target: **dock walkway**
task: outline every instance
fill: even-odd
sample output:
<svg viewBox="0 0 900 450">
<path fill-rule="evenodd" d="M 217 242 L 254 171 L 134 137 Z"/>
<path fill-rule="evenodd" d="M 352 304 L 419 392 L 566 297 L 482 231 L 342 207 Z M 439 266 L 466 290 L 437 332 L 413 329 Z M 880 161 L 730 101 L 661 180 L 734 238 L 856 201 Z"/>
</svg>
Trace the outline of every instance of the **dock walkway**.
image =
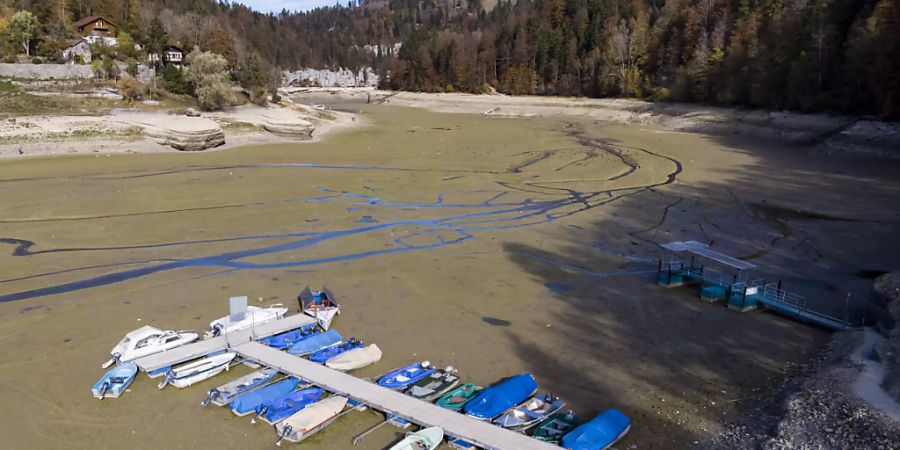
<svg viewBox="0 0 900 450">
<path fill-rule="evenodd" d="M 248 342 L 231 347 L 231 350 L 245 357 L 307 381 L 326 390 L 350 398 L 375 409 L 398 416 L 424 427 L 436 426 L 441 427 L 446 435 L 466 440 L 481 448 L 493 450 L 559 450 L 559 447 L 532 438 L 520 433 L 508 430 L 403 394 L 339 371 L 323 366 L 256 342 Z"/>
</svg>

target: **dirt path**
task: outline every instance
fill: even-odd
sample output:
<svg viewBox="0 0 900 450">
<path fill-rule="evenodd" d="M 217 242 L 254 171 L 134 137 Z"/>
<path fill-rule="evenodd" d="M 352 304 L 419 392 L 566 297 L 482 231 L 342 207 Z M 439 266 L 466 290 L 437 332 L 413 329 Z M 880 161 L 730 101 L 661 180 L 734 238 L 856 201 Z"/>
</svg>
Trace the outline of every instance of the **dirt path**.
<svg viewBox="0 0 900 450">
<path fill-rule="evenodd" d="M 852 361 L 863 366 L 863 370 L 855 380 L 852 387 L 853 392 L 873 407 L 883 413 L 897 421 L 900 421 L 900 405 L 880 387 L 887 373 L 886 367 L 880 362 L 872 358 L 874 347 L 881 338 L 879 334 L 870 328 L 865 328 L 863 341 L 854 351 L 850 357 Z"/>
</svg>

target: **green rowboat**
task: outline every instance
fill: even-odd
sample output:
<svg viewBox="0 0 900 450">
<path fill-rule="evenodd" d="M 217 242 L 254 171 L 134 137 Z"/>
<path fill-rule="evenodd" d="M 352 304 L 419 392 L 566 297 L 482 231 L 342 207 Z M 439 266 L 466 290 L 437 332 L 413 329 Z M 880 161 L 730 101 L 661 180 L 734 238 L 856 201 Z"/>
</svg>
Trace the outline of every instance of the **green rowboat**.
<svg viewBox="0 0 900 450">
<path fill-rule="evenodd" d="M 570 431 L 578 425 L 580 421 L 571 410 L 567 413 L 556 413 L 552 415 L 536 427 L 532 435 L 533 438 L 558 445 L 565 434 Z"/>
<path fill-rule="evenodd" d="M 467 383 L 449 392 L 437 400 L 436 404 L 441 407 L 451 410 L 459 410 L 482 389 L 472 383 Z"/>
</svg>

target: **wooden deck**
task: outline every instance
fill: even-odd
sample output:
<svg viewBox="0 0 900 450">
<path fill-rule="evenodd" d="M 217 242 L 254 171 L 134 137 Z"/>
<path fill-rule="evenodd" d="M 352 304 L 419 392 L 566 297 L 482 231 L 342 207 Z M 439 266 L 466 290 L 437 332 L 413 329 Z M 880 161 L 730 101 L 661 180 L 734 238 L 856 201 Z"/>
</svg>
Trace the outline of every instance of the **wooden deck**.
<svg viewBox="0 0 900 450">
<path fill-rule="evenodd" d="M 323 366 L 256 342 L 247 342 L 230 348 L 234 352 L 268 366 L 302 379 L 331 392 L 351 398 L 377 410 L 397 415 L 411 422 L 424 427 L 436 426 L 441 427 L 446 435 L 467 440 L 482 448 L 494 450 L 560 450 L 557 446 L 536 440 L 517 432 L 507 430 L 502 428 L 403 394 L 339 371 Z"/>
<path fill-rule="evenodd" d="M 223 336 L 203 340 L 167 351 L 140 358 L 134 361 L 142 371 L 148 372 L 205 356 L 211 353 L 266 337 L 314 324 L 317 320 L 304 314 L 297 314 L 281 319 L 265 323 L 252 328 L 233 332 Z"/>
</svg>

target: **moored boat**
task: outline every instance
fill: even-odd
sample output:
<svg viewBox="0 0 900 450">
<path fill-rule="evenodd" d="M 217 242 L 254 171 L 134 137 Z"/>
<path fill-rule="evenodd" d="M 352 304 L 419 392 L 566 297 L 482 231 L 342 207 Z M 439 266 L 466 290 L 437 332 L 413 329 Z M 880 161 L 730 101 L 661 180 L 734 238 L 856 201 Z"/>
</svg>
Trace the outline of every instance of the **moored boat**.
<svg viewBox="0 0 900 450">
<path fill-rule="evenodd" d="M 382 357 L 382 352 L 376 344 L 372 344 L 366 347 L 349 350 L 326 361 L 325 365 L 330 368 L 341 371 L 349 371 L 366 367 L 379 361 Z"/>
<path fill-rule="evenodd" d="M 550 394 L 545 394 L 532 397 L 523 403 L 509 410 L 502 414 L 493 421 L 496 425 L 506 428 L 517 430 L 525 430 L 539 423 L 560 410 L 565 406 L 565 403 Z"/>
<path fill-rule="evenodd" d="M 265 368 L 250 373 L 212 389 L 208 393 L 207 399 L 202 402 L 202 407 L 212 403 L 219 406 L 223 406 L 229 403 L 237 396 L 271 382 L 278 374 L 278 370 L 271 368 Z"/>
<path fill-rule="evenodd" d="M 388 449 L 390 450 L 433 450 L 442 442 L 444 435 L 443 430 L 439 427 L 428 427 L 415 432 L 410 432 L 399 442 Z"/>
<path fill-rule="evenodd" d="M 162 382 L 158 385 L 159 389 L 163 389 L 166 385 L 171 384 L 179 388 L 184 388 L 212 377 L 228 369 L 229 365 L 236 356 L 236 354 L 231 352 L 226 352 L 208 356 L 204 358 L 175 367 L 166 372 L 165 377 Z"/>
<path fill-rule="evenodd" d="M 562 437 L 562 446 L 569 450 L 601 450 L 608 449 L 628 433 L 631 425 L 630 419 L 617 409 L 610 408 L 589 421 L 578 426 Z"/>
<path fill-rule="evenodd" d="M 233 399 L 229 405 L 233 413 L 239 416 L 244 416 L 252 413 L 256 411 L 257 407 L 268 402 L 284 396 L 295 390 L 301 382 L 295 377 L 289 377 L 277 382 L 240 395 Z"/>
<path fill-rule="evenodd" d="M 396 390 L 402 390 L 433 373 L 434 369 L 430 362 L 425 361 L 421 363 L 416 363 L 400 368 L 394 370 L 383 376 L 378 380 L 377 384 L 381 386 Z"/>
<path fill-rule="evenodd" d="M 326 348 L 332 347 L 341 343 L 343 339 L 338 330 L 330 330 L 326 332 L 305 337 L 292 345 L 287 350 L 288 353 L 298 356 L 304 356 Z"/>
<path fill-rule="evenodd" d="M 472 399 L 464 405 L 463 410 L 465 414 L 480 420 L 490 420 L 494 418 L 533 395 L 537 389 L 537 384 L 533 376 L 529 372 L 510 377 L 482 390 Z"/>
<path fill-rule="evenodd" d="M 138 358 L 176 348 L 199 339 L 199 333 L 192 331 L 181 331 L 163 330 L 150 326 L 145 326 L 127 333 L 123 338 L 110 352 L 111 358 L 100 367 L 106 368 L 117 362 L 128 362 Z"/>
<path fill-rule="evenodd" d="M 459 376 L 456 375 L 457 370 L 450 365 L 446 368 L 437 370 L 409 386 L 404 392 L 409 395 L 415 398 L 430 401 L 443 395 L 456 386 L 459 382 Z"/>
<path fill-rule="evenodd" d="M 472 383 L 467 383 L 454 389 L 439 398 L 436 404 L 441 407 L 447 409 L 458 411 L 481 390 L 481 388 Z"/>
<path fill-rule="evenodd" d="M 309 336 L 320 333 L 317 327 L 317 323 L 313 325 L 297 329 L 276 335 L 260 339 L 259 342 L 277 349 L 284 349 L 289 347 L 295 343 Z"/>
<path fill-rule="evenodd" d="M 562 437 L 578 425 L 579 420 L 573 412 L 570 411 L 566 413 L 558 412 L 549 416 L 545 421 L 540 423 L 534 430 L 532 434 L 533 438 L 558 445 L 561 441 Z"/>
<path fill-rule="evenodd" d="M 111 369 L 93 385 L 92 390 L 93 396 L 98 399 L 111 398 L 117 398 L 124 392 L 134 379 L 137 373 L 138 369 L 135 363 L 129 362 L 117 366 Z"/>
<path fill-rule="evenodd" d="M 210 322 L 210 328 L 208 335 L 212 337 L 221 335 L 253 327 L 262 324 L 283 318 L 289 309 L 280 304 L 276 304 L 265 307 L 247 306 L 247 310 L 238 316 L 225 316 L 219 319 Z"/>
<path fill-rule="evenodd" d="M 312 387 L 291 392 L 286 395 L 266 402 L 258 406 L 256 410 L 258 418 L 272 425 L 281 421 L 310 405 L 320 400 L 323 394 L 322 388 Z"/>
<path fill-rule="evenodd" d="M 363 346 L 362 342 L 354 338 L 350 338 L 349 340 L 330 347 L 319 350 L 309 355 L 309 360 L 320 364 L 323 364 L 327 361 L 349 350 L 352 350 Z"/>
<path fill-rule="evenodd" d="M 279 438 L 278 445 L 283 440 L 294 442 L 299 442 L 305 439 L 326 427 L 347 407 L 348 399 L 342 396 L 331 396 L 306 407 L 302 410 L 275 425 L 275 430 Z"/>
<path fill-rule="evenodd" d="M 297 296 L 304 313 L 316 319 L 321 327 L 327 331 L 330 327 L 335 316 L 340 314 L 340 308 L 330 290 L 324 287 L 319 291 L 312 291 L 308 286 Z"/>
</svg>

